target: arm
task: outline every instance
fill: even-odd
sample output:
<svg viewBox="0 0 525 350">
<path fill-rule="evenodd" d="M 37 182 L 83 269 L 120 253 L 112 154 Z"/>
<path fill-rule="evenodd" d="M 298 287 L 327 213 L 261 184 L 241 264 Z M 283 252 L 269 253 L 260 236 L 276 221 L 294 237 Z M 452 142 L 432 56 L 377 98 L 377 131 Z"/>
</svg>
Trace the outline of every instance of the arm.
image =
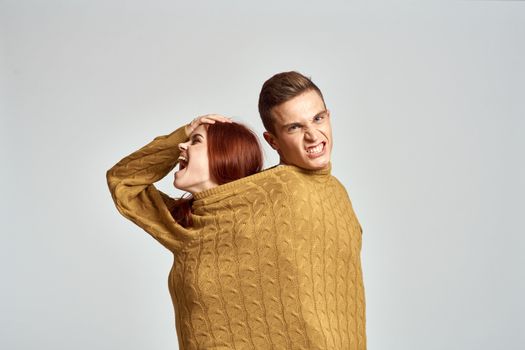
<svg viewBox="0 0 525 350">
<path fill-rule="evenodd" d="M 107 182 L 114 202 L 119 212 L 125 217 L 129 219 L 142 228 L 167 248 L 174 251 L 181 247 L 188 238 L 187 230 L 181 227 L 173 218 L 168 209 L 175 200 L 156 189 L 153 184 L 163 178 L 175 167 L 178 162 L 179 153 L 178 144 L 187 140 L 187 127 L 181 127 L 170 134 L 157 137 L 151 142 L 121 160 L 106 172 Z"/>
</svg>

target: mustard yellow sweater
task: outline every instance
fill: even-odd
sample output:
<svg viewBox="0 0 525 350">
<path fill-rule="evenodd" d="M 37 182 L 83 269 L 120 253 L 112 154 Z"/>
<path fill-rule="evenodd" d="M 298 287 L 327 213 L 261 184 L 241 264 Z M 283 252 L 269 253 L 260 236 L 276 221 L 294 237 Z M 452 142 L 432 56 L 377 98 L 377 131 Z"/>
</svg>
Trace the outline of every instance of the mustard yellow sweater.
<svg viewBox="0 0 525 350">
<path fill-rule="evenodd" d="M 362 231 L 344 187 L 330 174 L 330 170 L 308 171 L 292 166 L 278 166 L 254 175 L 196 194 L 192 210 L 193 228 L 183 228 L 174 221 L 169 211 L 175 200 L 155 188 L 153 183 L 161 179 L 175 167 L 179 153 L 177 144 L 188 139 L 183 127 L 170 134 L 155 138 L 152 142 L 123 159 L 107 172 L 107 180 L 115 204 L 120 213 L 140 226 L 174 254 L 173 266 L 169 275 L 169 288 L 175 310 L 179 349 L 366 349 L 365 320 L 365 301 L 360 258 Z"/>
</svg>

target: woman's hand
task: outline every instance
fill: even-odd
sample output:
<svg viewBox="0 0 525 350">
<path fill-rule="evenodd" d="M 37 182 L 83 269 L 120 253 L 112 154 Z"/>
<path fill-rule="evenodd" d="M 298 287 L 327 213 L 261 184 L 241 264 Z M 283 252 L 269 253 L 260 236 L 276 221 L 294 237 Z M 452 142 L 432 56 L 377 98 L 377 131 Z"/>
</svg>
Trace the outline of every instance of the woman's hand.
<svg viewBox="0 0 525 350">
<path fill-rule="evenodd" d="M 216 122 L 221 122 L 230 123 L 232 122 L 231 118 L 216 114 L 208 114 L 206 115 L 200 116 L 194 119 L 190 124 L 186 125 L 185 129 L 187 137 L 188 136 L 190 136 L 193 131 L 200 125 L 203 124 L 213 124 Z"/>
</svg>

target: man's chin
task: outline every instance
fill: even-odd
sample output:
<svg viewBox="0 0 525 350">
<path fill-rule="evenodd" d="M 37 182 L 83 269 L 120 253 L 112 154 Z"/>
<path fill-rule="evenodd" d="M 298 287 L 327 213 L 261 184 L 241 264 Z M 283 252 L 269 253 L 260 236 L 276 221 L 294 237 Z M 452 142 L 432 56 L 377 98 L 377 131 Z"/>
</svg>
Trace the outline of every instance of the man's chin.
<svg viewBox="0 0 525 350">
<path fill-rule="evenodd" d="M 307 170 L 314 170 L 312 171 L 319 170 L 324 170 L 328 168 L 330 164 L 330 160 L 328 159 L 324 159 L 322 160 L 309 160 L 308 162 L 304 162 L 304 164 L 300 167 Z"/>
<path fill-rule="evenodd" d="M 280 164 L 286 165 L 290 165 L 295 166 L 302 169 L 314 171 L 327 169 L 330 165 L 330 158 L 326 159 L 325 157 L 314 159 L 299 159 L 295 161 L 288 161 L 281 157 Z"/>
</svg>

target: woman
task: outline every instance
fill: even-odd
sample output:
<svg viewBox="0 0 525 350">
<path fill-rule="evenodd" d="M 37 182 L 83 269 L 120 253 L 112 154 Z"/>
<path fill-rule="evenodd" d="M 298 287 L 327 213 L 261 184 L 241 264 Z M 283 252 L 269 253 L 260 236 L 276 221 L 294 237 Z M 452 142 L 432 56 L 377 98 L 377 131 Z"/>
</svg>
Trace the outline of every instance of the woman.
<svg viewBox="0 0 525 350">
<path fill-rule="evenodd" d="M 216 187 L 259 172 L 263 165 L 262 151 L 257 138 L 253 132 L 244 126 L 220 115 L 205 115 L 195 119 L 189 124 L 168 135 L 156 137 L 153 141 L 120 161 L 107 172 L 107 181 L 115 204 L 120 213 L 140 226 L 176 255 L 170 278 L 170 290 L 176 311 L 181 305 L 179 292 L 185 289 L 176 286 L 186 283 L 173 276 L 174 272 L 180 271 L 184 262 L 184 250 L 194 240 L 200 237 L 201 230 L 207 226 L 205 217 L 196 217 L 192 211 L 194 196 L 201 194 L 201 199 L 212 193 Z M 156 189 L 153 183 L 161 179 L 179 163 L 179 169 L 175 174 L 174 187 L 192 193 L 190 199 L 174 199 Z M 178 310 L 177 326 L 180 348 L 184 350 L 187 337 L 179 331 L 183 316 Z M 196 219 L 196 230 L 191 230 Z"/>
<path fill-rule="evenodd" d="M 215 134 L 215 126 L 233 127 L 225 117 L 205 116 L 168 135 L 155 138 L 152 142 L 122 160 L 107 172 L 108 183 L 114 202 L 120 212 L 145 230 L 175 255 L 168 283 L 175 310 L 178 340 L 180 350 L 207 349 L 366 349 L 366 342 L 356 335 L 364 329 L 364 294 L 362 284 L 352 283 L 352 276 L 361 273 L 360 264 L 361 230 L 343 186 L 330 173 L 330 169 L 312 171 L 285 165 L 258 172 L 262 166 L 259 145 L 248 136 L 242 143 L 237 133 Z M 189 201 L 174 200 L 152 186 L 173 169 L 178 162 L 181 166 L 175 177 L 175 185 L 193 194 Z"/>
</svg>

